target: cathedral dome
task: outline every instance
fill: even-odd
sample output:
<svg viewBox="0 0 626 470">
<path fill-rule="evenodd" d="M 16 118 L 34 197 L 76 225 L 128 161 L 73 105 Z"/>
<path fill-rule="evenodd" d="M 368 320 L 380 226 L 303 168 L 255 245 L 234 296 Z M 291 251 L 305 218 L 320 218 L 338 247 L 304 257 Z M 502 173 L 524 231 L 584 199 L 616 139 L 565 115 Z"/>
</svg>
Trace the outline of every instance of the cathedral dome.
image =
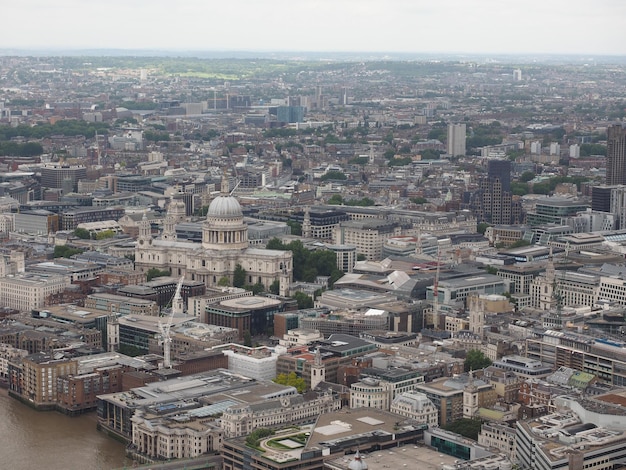
<svg viewBox="0 0 626 470">
<path fill-rule="evenodd" d="M 224 217 L 228 218 L 243 217 L 240 204 L 235 197 L 229 196 L 217 196 L 210 204 L 207 213 L 207 218 L 211 217 L 224 218 Z"/>
</svg>

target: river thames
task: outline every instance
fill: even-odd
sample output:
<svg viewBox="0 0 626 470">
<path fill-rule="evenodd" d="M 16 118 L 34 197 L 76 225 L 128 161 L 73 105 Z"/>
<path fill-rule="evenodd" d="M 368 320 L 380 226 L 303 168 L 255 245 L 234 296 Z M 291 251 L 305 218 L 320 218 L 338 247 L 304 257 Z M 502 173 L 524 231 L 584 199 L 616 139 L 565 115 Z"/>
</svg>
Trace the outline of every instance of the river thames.
<svg viewBox="0 0 626 470">
<path fill-rule="evenodd" d="M 126 466 L 131 467 L 132 462 L 124 456 L 125 446 L 96 430 L 96 417 L 94 413 L 72 418 L 57 412 L 39 412 L 9 397 L 6 389 L 0 389 L 0 468 L 15 470 L 30 470 L 37 469 L 56 470 L 87 469 L 110 470 Z"/>
</svg>

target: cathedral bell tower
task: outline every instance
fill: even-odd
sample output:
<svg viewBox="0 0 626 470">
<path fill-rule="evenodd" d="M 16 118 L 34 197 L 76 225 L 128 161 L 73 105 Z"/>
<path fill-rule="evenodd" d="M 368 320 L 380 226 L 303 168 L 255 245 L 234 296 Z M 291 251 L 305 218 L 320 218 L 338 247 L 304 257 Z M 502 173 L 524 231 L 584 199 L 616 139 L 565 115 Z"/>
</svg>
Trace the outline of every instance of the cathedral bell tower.
<svg viewBox="0 0 626 470">
<path fill-rule="evenodd" d="M 151 225 L 147 218 L 146 212 L 144 212 L 141 220 L 138 225 L 139 232 L 138 235 L 138 239 L 139 245 L 143 246 L 150 245 L 152 241 Z"/>
<path fill-rule="evenodd" d="M 163 240 L 177 240 L 175 225 L 185 220 L 186 214 L 186 209 L 184 201 L 182 199 L 179 194 L 172 196 L 164 222 L 162 237 Z"/>
<path fill-rule="evenodd" d="M 478 389 L 474 382 L 474 374 L 471 369 L 469 372 L 469 378 L 468 382 L 465 386 L 463 392 L 463 418 L 473 419 L 478 415 L 478 411 L 479 407 L 478 402 Z"/>
<path fill-rule="evenodd" d="M 302 236 L 305 238 L 311 238 L 312 236 L 311 224 L 310 213 L 310 207 L 307 206 L 304 211 L 304 216 L 302 226 L 301 228 L 302 232 Z"/>
<path fill-rule="evenodd" d="M 314 390 L 320 383 L 325 381 L 325 366 L 323 363 L 319 346 L 316 350 L 315 356 L 314 363 L 311 367 L 311 390 Z"/>
</svg>

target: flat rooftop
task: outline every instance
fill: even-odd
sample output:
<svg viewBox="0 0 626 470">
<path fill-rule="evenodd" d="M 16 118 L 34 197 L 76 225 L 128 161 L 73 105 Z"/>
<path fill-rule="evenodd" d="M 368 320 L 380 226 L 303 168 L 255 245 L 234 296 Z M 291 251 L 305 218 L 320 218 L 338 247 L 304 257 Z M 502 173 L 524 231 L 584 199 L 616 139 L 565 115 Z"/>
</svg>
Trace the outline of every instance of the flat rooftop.
<svg viewBox="0 0 626 470">
<path fill-rule="evenodd" d="M 169 318 L 163 317 L 134 314 L 120 317 L 119 316 L 118 321 L 121 326 L 132 327 L 143 330 L 160 334 L 159 323 L 165 324 L 170 323 L 172 330 L 182 325 L 196 319 L 194 317 L 187 315 Z"/>
<path fill-rule="evenodd" d="M 242 310 L 251 310 L 263 308 L 279 306 L 282 302 L 279 300 L 258 296 L 247 296 L 238 298 L 228 299 L 220 302 L 220 306 L 228 308 L 232 308 Z"/>
<path fill-rule="evenodd" d="M 227 400 L 238 402 L 254 402 L 271 399 L 282 396 L 295 394 L 295 388 L 276 384 L 270 381 L 258 381 L 236 374 L 224 369 L 218 369 L 206 373 L 176 378 L 160 382 L 151 383 L 144 386 L 132 389 L 131 391 L 102 395 L 104 399 L 119 406 L 126 407 L 155 405 L 183 401 L 200 400 L 207 405 Z"/>
<path fill-rule="evenodd" d="M 372 408 L 365 408 L 347 409 L 343 409 L 335 412 L 320 415 L 307 444 L 307 448 L 315 447 L 320 448 L 326 447 L 325 443 L 329 443 L 335 441 L 363 436 L 363 443 L 367 440 L 366 436 L 370 433 L 374 432 L 392 435 L 398 432 L 397 423 L 404 418 L 392 413 Z"/>
<path fill-rule="evenodd" d="M 454 465 L 458 459 L 454 457 L 441 453 L 434 449 L 421 445 L 405 445 L 405 446 L 374 452 L 367 454 L 361 454 L 361 458 L 367 465 L 369 470 L 397 469 L 406 468 L 414 468 L 422 470 L 440 470 L 443 465 Z M 348 468 L 349 463 L 354 459 L 354 455 L 347 455 L 327 461 L 341 468 Z"/>
</svg>

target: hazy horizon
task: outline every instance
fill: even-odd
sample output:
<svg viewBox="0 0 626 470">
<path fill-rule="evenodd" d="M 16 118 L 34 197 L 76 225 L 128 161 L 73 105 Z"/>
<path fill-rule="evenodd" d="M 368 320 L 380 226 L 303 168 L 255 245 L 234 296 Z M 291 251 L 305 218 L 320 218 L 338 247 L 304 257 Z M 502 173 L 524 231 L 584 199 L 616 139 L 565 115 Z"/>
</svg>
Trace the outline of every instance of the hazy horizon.
<svg viewBox="0 0 626 470">
<path fill-rule="evenodd" d="M 292 2 L 285 0 L 233 0 L 215 5 L 210 2 L 191 0 L 176 4 L 162 0 L 118 0 L 85 2 L 81 0 L 22 0 L 4 6 L 0 50 L 35 51 L 81 50 L 154 51 L 186 52 L 191 51 L 207 51 L 272 53 L 318 53 L 448 55 L 545 55 L 626 56 L 626 42 L 622 39 L 626 26 L 626 3 L 619 0 L 555 0 L 551 1 L 529 0 L 522 4 L 505 5 L 500 0 L 441 0 L 437 2 L 418 0 L 389 0 L 385 3 L 373 0 L 310 0 L 306 2 Z"/>
</svg>

